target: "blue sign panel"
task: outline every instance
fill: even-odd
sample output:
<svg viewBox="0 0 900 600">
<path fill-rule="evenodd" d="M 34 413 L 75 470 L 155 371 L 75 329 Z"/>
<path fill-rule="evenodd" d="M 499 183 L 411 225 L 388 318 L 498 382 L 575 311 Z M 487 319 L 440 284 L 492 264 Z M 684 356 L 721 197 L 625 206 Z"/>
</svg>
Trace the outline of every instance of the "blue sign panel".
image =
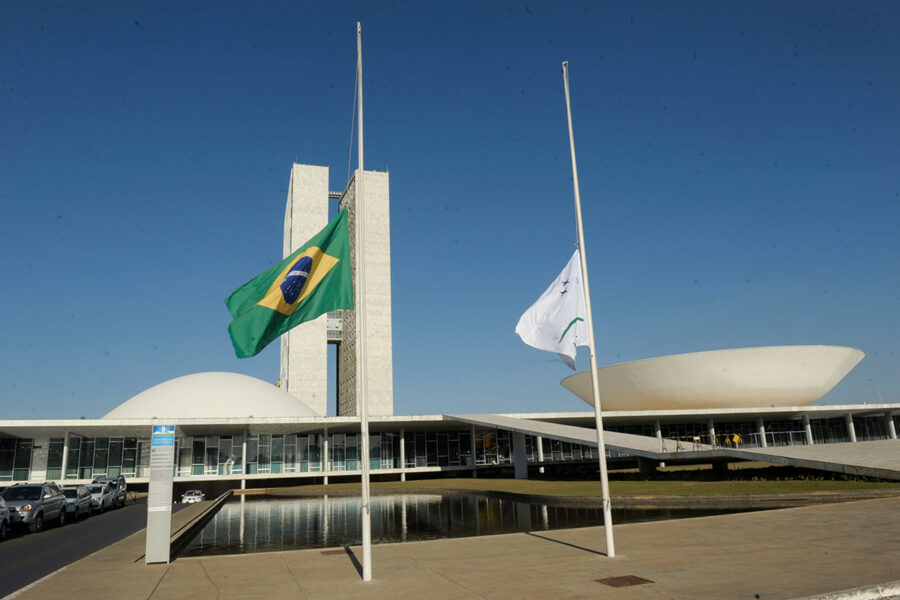
<svg viewBox="0 0 900 600">
<path fill-rule="evenodd" d="M 158 426 L 152 426 L 151 447 L 157 447 L 174 446 L 174 437 L 175 427 L 170 425 L 162 425 Z"/>
</svg>

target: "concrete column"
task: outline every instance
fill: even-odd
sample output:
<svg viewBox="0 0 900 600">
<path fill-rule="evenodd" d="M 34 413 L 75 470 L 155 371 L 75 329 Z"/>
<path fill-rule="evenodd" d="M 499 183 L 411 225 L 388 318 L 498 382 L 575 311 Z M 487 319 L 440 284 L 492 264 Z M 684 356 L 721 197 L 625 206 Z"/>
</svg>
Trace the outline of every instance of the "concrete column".
<svg viewBox="0 0 900 600">
<path fill-rule="evenodd" d="M 538 436 L 536 438 L 538 463 L 543 463 L 544 458 L 543 449 L 543 441 L 542 437 Z M 542 465 L 539 468 L 539 473 L 543 474 L 546 471 Z"/>
<path fill-rule="evenodd" d="M 247 449 L 247 439 L 249 434 L 249 430 L 245 429 L 243 433 L 242 440 L 242 453 L 241 457 L 242 463 L 242 471 L 241 469 L 242 477 L 242 489 L 246 489 L 246 476 L 248 472 Z"/>
<path fill-rule="evenodd" d="M 708 433 L 711 446 L 712 445 L 717 445 L 716 436 L 716 432 L 714 422 L 711 417 L 708 421 Z"/>
<path fill-rule="evenodd" d="M 886 413 L 887 428 L 890 439 L 897 439 L 897 432 L 895 424 L 893 419 L 893 415 L 890 413 Z"/>
<path fill-rule="evenodd" d="M 525 434 L 521 432 L 512 432 L 513 459 L 515 479 L 527 479 L 528 475 L 526 446 L 526 441 Z"/>
<path fill-rule="evenodd" d="M 654 420 L 654 426 L 655 434 L 659 442 L 660 451 L 662 452 L 667 451 L 663 440 L 661 428 L 661 422 L 658 420 Z"/>
<path fill-rule="evenodd" d="M 853 414 L 849 413 L 845 415 L 845 419 L 850 440 L 850 442 L 857 442 L 857 438 L 853 421 L 852 415 Z"/>
<path fill-rule="evenodd" d="M 62 458 L 61 477 L 59 478 L 63 480 L 67 478 L 66 477 L 68 462 L 68 454 L 70 439 L 70 432 L 66 431 L 64 439 L 64 444 Z"/>
<path fill-rule="evenodd" d="M 808 414 L 802 415 L 802 419 L 806 435 L 806 440 L 808 445 L 814 445 L 814 440 L 810 420 Z"/>
<path fill-rule="evenodd" d="M 400 463 L 401 471 L 400 480 L 405 483 L 406 480 L 406 464 L 405 441 L 405 429 L 401 427 L 400 434 Z"/>
<path fill-rule="evenodd" d="M 761 439 L 760 443 L 761 447 L 766 448 L 767 446 L 765 426 L 762 416 L 757 419 L 758 434 L 759 433 Z"/>
<path fill-rule="evenodd" d="M 476 447 L 475 440 L 475 427 L 476 426 L 472 425 L 471 430 L 471 457 L 473 469 L 472 472 L 472 477 L 477 479 L 476 455 L 475 451 Z"/>
<path fill-rule="evenodd" d="M 638 463 L 639 473 L 643 475 L 648 475 L 656 472 L 656 468 L 657 466 L 656 461 L 647 458 L 641 457 L 637 458 Z"/>
<path fill-rule="evenodd" d="M 329 451 L 328 432 L 327 427 L 324 429 L 322 446 L 321 450 L 322 454 L 322 472 L 324 473 L 323 480 L 324 485 L 328 485 L 328 476 L 327 474 L 330 470 L 329 466 L 330 462 Z"/>
</svg>

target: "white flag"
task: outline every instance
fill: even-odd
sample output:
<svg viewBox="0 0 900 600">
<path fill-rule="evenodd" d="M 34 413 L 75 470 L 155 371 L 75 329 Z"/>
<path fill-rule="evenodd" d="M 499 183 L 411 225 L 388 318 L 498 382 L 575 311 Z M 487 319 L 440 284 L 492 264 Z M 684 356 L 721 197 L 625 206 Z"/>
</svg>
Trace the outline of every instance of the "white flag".
<svg viewBox="0 0 900 600">
<path fill-rule="evenodd" d="M 526 344 L 542 350 L 556 352 L 570 368 L 575 369 L 576 346 L 589 346 L 589 338 L 586 320 L 586 308 L 581 269 L 579 250 L 576 250 L 567 265 L 556 279 L 541 296 L 521 317 L 516 327 L 515 331 Z"/>
</svg>

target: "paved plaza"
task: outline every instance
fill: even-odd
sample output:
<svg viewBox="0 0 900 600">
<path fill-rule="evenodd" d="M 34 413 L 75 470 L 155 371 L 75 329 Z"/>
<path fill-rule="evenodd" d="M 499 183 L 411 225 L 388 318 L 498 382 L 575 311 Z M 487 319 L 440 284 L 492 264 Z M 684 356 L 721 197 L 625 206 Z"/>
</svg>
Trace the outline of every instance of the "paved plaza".
<svg viewBox="0 0 900 600">
<path fill-rule="evenodd" d="M 792 599 L 881 584 L 883 598 L 900 592 L 900 497 L 767 511 L 617 526 L 616 531 L 617 557 L 604 557 L 603 530 L 597 527 L 373 546 L 373 582 L 362 583 L 358 571 L 359 548 L 301 550 L 246 555 L 175 559 L 170 565 L 143 565 L 143 531 L 78 562 L 30 587 L 16 597 L 22 600 L 68 597 L 76 589 L 81 597 L 128 599 L 224 599 L 275 598 L 460 599 L 475 598 L 546 599 L 607 598 L 649 599 Z M 197 504 L 172 517 L 175 531 L 203 508 Z M 600 581 L 629 576 L 648 582 L 618 587 Z M 880 597 L 871 592 L 854 598 Z"/>
</svg>

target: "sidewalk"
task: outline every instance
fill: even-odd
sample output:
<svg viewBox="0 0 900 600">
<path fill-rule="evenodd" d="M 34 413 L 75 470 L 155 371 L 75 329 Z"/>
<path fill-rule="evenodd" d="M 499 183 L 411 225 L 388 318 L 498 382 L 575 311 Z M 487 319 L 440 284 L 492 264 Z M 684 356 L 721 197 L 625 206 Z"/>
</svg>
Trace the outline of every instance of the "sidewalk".
<svg viewBox="0 0 900 600">
<path fill-rule="evenodd" d="M 604 534 L 598 527 L 373 546 L 373 582 L 362 583 L 357 570 L 358 549 L 303 550 L 205 558 L 182 558 L 169 565 L 143 565 L 144 532 L 140 532 L 49 577 L 18 596 L 22 600 L 69 597 L 74 589 L 80 597 L 97 599 L 207 599 L 283 598 L 452 599 L 481 598 L 542 599 L 617 598 L 640 599 L 792 599 L 900 580 L 900 497 L 663 522 L 628 524 L 615 528 L 617 556 L 611 560 L 602 555 Z M 597 580 L 632 575 L 651 582 L 625 587 L 613 587 Z M 186 509 L 174 517 L 189 519 L 193 510 Z"/>
</svg>

